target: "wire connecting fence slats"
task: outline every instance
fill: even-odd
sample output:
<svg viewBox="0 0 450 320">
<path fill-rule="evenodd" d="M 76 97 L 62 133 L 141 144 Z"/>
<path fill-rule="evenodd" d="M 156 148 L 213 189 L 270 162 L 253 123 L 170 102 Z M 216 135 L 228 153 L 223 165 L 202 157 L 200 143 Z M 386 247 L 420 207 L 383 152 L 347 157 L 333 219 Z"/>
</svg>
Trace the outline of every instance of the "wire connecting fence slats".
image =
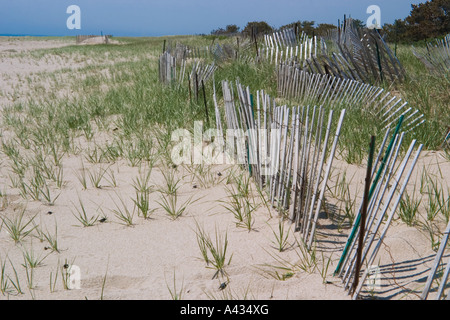
<svg viewBox="0 0 450 320">
<path fill-rule="evenodd" d="M 159 76 L 160 82 L 166 84 L 170 84 L 176 81 L 177 71 L 176 58 L 172 56 L 169 52 L 165 52 L 160 56 L 159 63 Z"/>
<path fill-rule="evenodd" d="M 321 38 L 316 36 L 310 37 L 304 32 L 299 33 L 295 28 L 289 28 L 274 32 L 272 34 L 264 35 L 264 44 L 259 51 L 259 56 L 263 58 L 267 61 L 276 65 L 281 61 L 287 61 L 301 63 L 306 63 L 306 61 L 311 59 L 321 52 L 325 52 L 326 48 L 326 42 Z"/>
<path fill-rule="evenodd" d="M 176 84 L 180 86 L 184 84 L 187 78 L 189 88 L 189 92 L 193 92 L 197 100 L 200 92 L 206 82 L 212 79 L 217 67 L 214 62 L 210 64 L 206 64 L 198 59 L 191 62 L 191 70 L 187 75 L 186 70 L 188 67 L 188 61 L 184 58 L 180 60 L 175 57 L 183 57 L 186 55 L 180 53 L 181 51 L 173 50 L 166 51 L 159 57 L 159 76 L 160 82 L 167 85 L 172 84 Z M 170 53 L 169 51 L 173 52 L 175 56 Z M 177 46 L 178 49 L 183 47 Z"/>
<path fill-rule="evenodd" d="M 233 136 L 241 143 L 237 143 L 237 148 L 232 148 L 234 154 L 228 155 L 236 160 L 246 168 L 259 186 L 266 189 L 272 206 L 288 216 L 293 223 L 310 250 L 312 246 L 320 211 L 325 200 L 325 193 L 346 110 L 342 110 L 334 133 L 331 130 L 336 121 L 334 111 L 330 111 L 326 123 L 325 108 L 316 106 L 312 107 L 308 106 L 290 108 L 286 106 L 277 106 L 274 100 L 262 91 L 257 91 L 255 100 L 248 87 L 244 88 L 240 83 L 236 82 L 236 98 L 234 92 L 234 86 L 223 80 L 222 87 L 224 102 L 225 120 L 227 128 L 234 130 Z M 227 134 L 227 144 L 234 144 Z M 217 110 L 216 115 L 221 114 Z M 331 142 L 331 150 L 328 149 Z"/>
<path fill-rule="evenodd" d="M 170 44 L 159 59 L 159 78 L 162 83 L 183 85 L 187 80 L 189 87 L 189 94 L 193 93 L 197 99 L 206 82 L 212 80 L 219 65 L 227 61 L 238 60 L 255 63 L 265 60 L 276 65 L 278 96 L 298 102 L 301 106 L 291 107 L 280 105 L 262 89 L 254 93 L 238 82 L 222 81 L 223 107 L 218 102 L 215 85 L 213 94 L 215 123 L 223 144 L 228 163 L 239 164 L 251 175 L 259 188 L 266 191 L 270 204 L 283 216 L 289 218 L 309 251 L 313 248 L 319 223 L 319 218 L 326 201 L 325 197 L 346 113 L 358 107 L 378 118 L 386 131 L 378 153 L 371 155 L 370 189 L 361 204 L 335 272 L 342 280 L 344 287 L 355 300 L 361 295 L 400 202 L 414 170 L 423 147 L 413 140 L 405 154 L 402 148 L 405 135 L 425 122 L 424 115 L 401 98 L 374 84 L 386 80 L 393 82 L 404 77 L 404 69 L 378 32 L 362 32 L 349 18 L 339 30 L 330 32 L 327 45 L 324 38 L 308 36 L 304 33 L 299 34 L 295 28 L 281 30 L 265 36 L 262 46 L 255 37 L 251 40 L 236 38 L 236 45 L 228 44 L 192 47 Z M 427 299 L 439 267 L 443 270 L 436 299 L 443 297 L 450 272 L 450 258 L 445 265 L 442 261 L 450 230 L 450 223 L 445 233 L 421 298 Z M 428 45 L 429 63 L 435 65 L 448 61 L 448 36 L 435 46 Z M 203 91 L 207 116 L 206 95 Z M 449 144 L 450 133 L 444 143 Z"/>
<path fill-rule="evenodd" d="M 448 34 L 442 39 L 436 39 L 434 43 L 428 43 L 425 53 L 413 47 L 413 54 L 425 64 L 428 68 L 433 70 L 439 73 L 445 73 L 450 71 L 450 34 Z"/>
<path fill-rule="evenodd" d="M 390 132 L 388 128 L 379 153 L 375 160 L 372 172 L 373 180 L 369 193 L 368 201 L 367 214 L 363 229 L 365 234 L 360 235 L 361 225 L 361 213 L 362 203 L 353 226 L 352 231 L 349 235 L 346 245 L 342 253 L 341 258 L 335 271 L 335 275 L 340 276 L 346 289 L 353 293 L 352 299 L 357 299 L 365 283 L 367 277 L 374 262 L 398 207 L 423 147 L 423 144 L 418 147 L 413 159 L 411 160 L 414 151 L 416 147 L 416 140 L 412 141 L 406 154 L 400 162 L 400 149 L 404 138 L 405 132 L 399 133 L 403 119 L 401 119 L 398 124 L 396 129 L 387 148 L 384 156 L 380 162 L 382 152 Z M 357 269 L 357 261 L 362 266 L 366 266 L 360 282 L 355 286 L 353 286 L 355 270 Z M 358 248 L 363 251 L 359 261 L 358 258 L 358 249 L 357 243 L 358 235 L 362 240 L 363 248 Z M 381 231 L 382 225 L 385 226 Z"/>
<path fill-rule="evenodd" d="M 334 47 L 331 53 L 333 59 L 329 59 L 330 53 L 320 57 L 319 64 L 333 73 L 337 77 L 344 76 L 351 79 L 361 81 L 368 83 L 378 83 L 386 80 L 392 82 L 398 80 L 402 81 L 405 77 L 405 71 L 400 62 L 377 30 L 362 29 L 358 27 L 354 20 L 350 18 L 345 20 L 344 24 L 336 30 L 333 30 L 329 33 L 328 40 L 332 42 Z"/>
<path fill-rule="evenodd" d="M 277 70 L 277 76 L 278 92 L 281 97 L 297 100 L 305 104 L 315 104 L 336 106 L 343 104 L 348 108 L 362 108 L 375 115 L 379 118 L 385 129 L 392 128 L 402 115 L 405 119 L 404 124 L 404 130 L 407 132 L 413 130 L 425 122 L 425 116 L 413 107 L 409 107 L 407 102 L 403 102 L 401 98 L 394 97 L 390 92 L 385 93 L 383 88 L 350 79 L 342 79 L 329 75 L 323 75 L 310 73 L 299 69 L 295 64 L 280 63 Z"/>
</svg>

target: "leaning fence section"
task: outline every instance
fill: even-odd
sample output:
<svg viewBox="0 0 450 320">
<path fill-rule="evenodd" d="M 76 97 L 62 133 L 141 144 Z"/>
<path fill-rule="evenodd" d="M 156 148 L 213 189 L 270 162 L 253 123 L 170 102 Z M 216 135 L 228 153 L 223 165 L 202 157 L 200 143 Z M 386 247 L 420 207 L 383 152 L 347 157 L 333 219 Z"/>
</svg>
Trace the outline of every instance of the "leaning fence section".
<svg viewBox="0 0 450 320">
<path fill-rule="evenodd" d="M 164 45 L 163 51 L 167 51 L 179 61 L 188 60 L 197 60 L 213 62 L 217 65 L 231 61 L 239 60 L 245 62 L 254 62 L 256 58 L 261 51 L 257 44 L 253 43 L 248 39 L 242 39 L 242 37 L 236 37 L 236 41 L 234 42 L 230 40 L 226 43 L 212 43 L 206 46 L 190 46 L 177 42 L 175 45 L 172 41 Z"/>
<path fill-rule="evenodd" d="M 327 115 L 324 108 L 319 106 L 312 107 L 308 106 L 290 108 L 286 106 L 278 106 L 272 98 L 263 91 L 258 91 L 255 96 L 250 93 L 250 89 L 243 87 L 238 81 L 235 87 L 225 80 L 222 84 L 224 100 L 224 121 L 227 128 L 236 132 L 232 137 L 243 143 L 237 143 L 237 148 L 232 148 L 234 154 L 228 155 L 238 160 L 255 180 L 258 185 L 266 190 L 272 206 L 288 217 L 295 225 L 297 231 L 301 234 L 304 241 L 310 250 L 315 239 L 315 233 L 320 212 L 325 200 L 325 194 L 333 160 L 334 159 L 346 110 L 342 111 L 338 120 L 332 109 Z M 216 101 L 216 123 L 218 128 L 223 128 L 219 107 Z M 332 125 L 337 123 L 336 131 L 332 132 Z M 227 140 L 227 144 L 235 142 Z"/>
<path fill-rule="evenodd" d="M 349 109 L 357 107 L 361 108 L 379 117 L 385 129 L 393 127 L 400 117 L 404 117 L 404 130 L 409 132 L 425 122 L 425 116 L 415 108 L 411 107 L 403 99 L 392 94 L 379 87 L 350 79 L 344 79 L 329 75 L 325 75 L 310 73 L 300 69 L 296 64 L 286 63 L 279 63 L 277 70 L 277 80 L 278 92 L 281 97 L 298 100 L 304 103 L 309 104 L 313 103 L 321 105 L 329 105 L 332 107 L 343 104 Z"/>
<path fill-rule="evenodd" d="M 253 95 L 248 87 L 244 87 L 238 82 L 234 85 L 224 80 L 222 87 L 224 100 L 223 117 L 216 100 L 216 123 L 219 130 L 227 128 L 237 132 L 231 137 L 240 141 L 228 156 L 235 159 L 248 171 L 258 185 L 266 190 L 272 206 L 294 223 L 296 231 L 310 251 L 314 243 L 320 213 L 325 203 L 325 195 L 346 111 L 342 110 L 338 119 L 333 108 L 327 112 L 322 106 L 300 106 L 291 108 L 285 105 L 280 106 L 262 90 Z M 381 247 L 414 171 L 423 147 L 413 140 L 405 153 L 402 146 L 406 134 L 404 128 L 406 117 L 401 115 L 394 129 L 387 128 L 379 150 L 376 155 L 373 142 L 366 182 L 365 194 L 334 274 L 341 278 L 345 289 L 356 300 L 365 290 L 371 291 L 369 279 Z M 447 281 L 450 269 L 448 263 L 443 279 Z M 450 225 L 443 241 L 447 242 Z M 235 144 L 234 140 L 226 142 Z"/>
<path fill-rule="evenodd" d="M 444 74 L 450 71 L 450 34 L 448 34 L 442 39 L 437 39 L 432 43 L 428 43 L 427 47 L 425 52 L 421 52 L 417 49 L 413 47 L 413 54 L 419 59 L 430 69 L 436 72 Z"/>
<path fill-rule="evenodd" d="M 205 89 L 205 84 L 212 79 L 217 68 L 214 62 L 210 64 L 206 64 L 199 60 L 192 62 L 191 70 L 187 78 L 188 82 L 189 92 L 191 100 L 193 94 L 197 101 L 199 98 L 199 91 Z M 186 64 L 186 61 L 183 62 Z"/>
<path fill-rule="evenodd" d="M 450 128 L 448 128 L 448 131 L 446 135 L 445 136 L 444 140 L 441 145 L 441 148 L 445 150 L 446 152 L 450 152 Z"/>
<path fill-rule="evenodd" d="M 364 287 L 368 285 L 366 281 L 372 271 L 371 266 L 375 265 L 376 259 L 396 212 L 416 165 L 423 146 L 416 147 L 417 141 L 413 140 L 404 156 L 402 156 L 401 149 L 405 134 L 399 131 L 404 119 L 400 120 L 390 140 L 391 130 L 387 130 L 372 170 L 370 188 L 367 198 L 367 206 L 362 220 L 363 201 L 361 205 L 334 274 L 341 277 L 345 289 L 351 294 L 353 299 L 358 299 Z M 361 240 L 358 245 L 358 236 Z"/>
<path fill-rule="evenodd" d="M 331 72 L 334 76 L 372 83 L 403 81 L 406 74 L 405 70 L 399 60 L 381 35 L 376 29 L 372 30 L 359 28 L 353 19 L 345 19 L 344 25 L 337 30 L 330 39 L 332 43 L 332 49 L 326 55 L 322 55 L 318 60 L 308 64 L 308 68 L 310 72 L 323 74 Z"/>
<path fill-rule="evenodd" d="M 159 61 L 159 79 L 161 83 L 166 84 L 170 84 L 178 80 L 179 82 L 179 79 L 177 79 L 177 62 L 175 57 L 173 56 L 168 52 L 165 52 L 160 56 Z"/>
<path fill-rule="evenodd" d="M 386 81 L 392 83 L 396 81 L 402 81 L 405 77 L 405 71 L 402 65 L 378 31 L 359 28 L 352 19 L 346 19 L 344 25 L 337 30 L 329 33 L 328 37 L 310 37 L 304 33 L 298 34 L 295 28 L 287 29 L 264 36 L 264 45 L 260 54 L 268 61 L 277 65 L 281 62 L 288 63 L 295 63 L 297 68 L 313 74 L 326 75 L 331 75 L 337 78 L 353 80 L 374 84 Z"/>
<path fill-rule="evenodd" d="M 320 53 L 325 52 L 327 47 L 325 41 L 320 37 L 315 36 L 310 37 L 303 32 L 300 34 L 294 31 L 296 28 L 289 28 L 264 36 L 264 46 L 261 46 L 259 52 L 259 56 L 267 62 L 277 65 L 279 62 L 284 61 L 295 62 L 302 65 L 306 64 L 306 61 L 310 60 L 315 57 Z"/>
<path fill-rule="evenodd" d="M 444 291 L 446 289 L 450 273 L 450 256 L 445 262 L 444 254 L 449 240 L 450 232 L 450 222 L 447 227 L 441 240 L 440 246 L 436 254 L 433 264 L 431 268 L 424 288 L 421 295 L 421 300 L 427 300 L 432 290 L 432 286 L 434 281 L 438 278 L 438 273 L 443 274 L 439 281 L 438 287 L 435 296 L 435 300 L 441 300 L 445 295 Z M 447 300 L 449 299 L 449 295 L 447 293 Z"/>
<path fill-rule="evenodd" d="M 186 81 L 188 86 L 190 95 L 194 94 L 198 100 L 199 90 L 203 87 L 206 82 L 211 80 L 217 68 L 214 62 L 210 64 L 206 64 L 202 60 L 196 59 L 188 62 L 188 60 L 181 57 L 185 56 L 180 51 L 172 50 L 173 56 L 169 51 L 165 51 L 159 58 L 159 78 L 160 82 L 167 85 L 171 84 L 175 84 L 179 86 L 185 85 Z"/>
</svg>

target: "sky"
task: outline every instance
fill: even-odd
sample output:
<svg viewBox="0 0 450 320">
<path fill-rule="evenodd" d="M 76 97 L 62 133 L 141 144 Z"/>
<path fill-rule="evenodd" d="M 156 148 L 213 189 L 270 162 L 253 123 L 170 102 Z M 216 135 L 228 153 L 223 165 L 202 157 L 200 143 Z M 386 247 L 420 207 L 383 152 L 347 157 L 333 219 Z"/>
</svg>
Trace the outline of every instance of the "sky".
<svg viewBox="0 0 450 320">
<path fill-rule="evenodd" d="M 370 5 L 378 5 L 381 10 L 381 23 L 392 23 L 397 19 L 403 19 L 408 16 L 411 10 L 411 4 L 417 4 L 426 1 L 404 0 L 215 0 L 0 0 L 0 34 L 64 36 L 72 36 L 80 34 L 110 34 L 116 36 L 151 36 L 209 34 L 212 30 L 225 27 L 229 24 L 237 24 L 242 30 L 249 21 L 265 21 L 276 28 L 289 23 L 301 20 L 335 24 L 346 15 L 366 22 L 370 15 L 365 12 Z M 66 23 L 71 15 L 66 9 L 72 5 L 77 5 L 80 9 L 80 29 L 69 30 Z"/>
</svg>

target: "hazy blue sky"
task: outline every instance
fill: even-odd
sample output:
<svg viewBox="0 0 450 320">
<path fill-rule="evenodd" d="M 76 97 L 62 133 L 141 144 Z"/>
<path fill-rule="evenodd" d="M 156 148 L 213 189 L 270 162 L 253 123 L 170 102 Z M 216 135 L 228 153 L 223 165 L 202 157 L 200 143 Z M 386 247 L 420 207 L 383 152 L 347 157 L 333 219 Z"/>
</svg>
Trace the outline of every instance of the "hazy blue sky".
<svg viewBox="0 0 450 320">
<path fill-rule="evenodd" d="M 211 30 L 231 24 L 235 24 L 242 28 L 250 21 L 265 21 L 274 27 L 300 20 L 312 20 L 318 23 L 330 23 L 334 24 L 346 14 L 364 21 L 370 16 L 365 12 L 369 5 L 380 5 L 382 16 L 382 23 L 392 23 L 395 19 L 407 17 L 411 10 L 411 3 L 417 4 L 426 1 L 402 0 L 249 0 L 62 0 L 0 0 L 0 34 L 61 35 L 92 34 L 112 34 L 116 36 L 160 36 L 165 35 L 210 33 Z M 65 24 L 70 15 L 66 13 L 68 5 L 78 5 L 81 10 L 81 30 L 69 30 Z"/>
</svg>

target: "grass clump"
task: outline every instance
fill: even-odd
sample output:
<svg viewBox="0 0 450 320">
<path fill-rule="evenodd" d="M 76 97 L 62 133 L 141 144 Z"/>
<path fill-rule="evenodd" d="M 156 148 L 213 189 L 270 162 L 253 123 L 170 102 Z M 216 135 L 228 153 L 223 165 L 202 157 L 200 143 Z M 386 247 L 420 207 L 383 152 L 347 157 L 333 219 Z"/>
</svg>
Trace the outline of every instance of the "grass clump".
<svg viewBox="0 0 450 320">
<path fill-rule="evenodd" d="M 272 232 L 274 236 L 275 240 L 271 242 L 275 245 L 275 246 L 279 252 L 284 252 L 289 245 L 288 238 L 289 240 L 290 230 L 285 231 L 285 224 L 284 222 L 281 218 L 278 223 L 278 228 L 277 232 L 272 229 Z"/>
<path fill-rule="evenodd" d="M 407 193 L 402 198 L 400 202 L 399 211 L 399 216 L 401 220 L 409 226 L 411 227 L 415 225 L 416 225 L 420 204 L 421 206 L 422 199 L 416 199 L 411 196 Z"/>
<path fill-rule="evenodd" d="M 232 254 L 227 262 L 228 238 L 227 231 L 225 234 L 221 234 L 216 225 L 215 232 L 215 237 L 214 242 L 210 235 L 201 227 L 197 224 L 197 228 L 195 232 L 197 237 L 197 242 L 199 246 L 202 256 L 207 265 L 207 268 L 215 269 L 216 271 L 214 275 L 213 274 L 213 279 L 217 278 L 219 275 L 226 276 L 225 266 L 231 264 Z"/>
<path fill-rule="evenodd" d="M 11 239 L 17 244 L 24 240 L 36 227 L 29 227 L 33 222 L 36 216 L 36 215 L 32 217 L 27 219 L 25 216 L 25 209 L 21 209 L 20 212 L 15 214 L 13 218 L 3 217 L 1 218 L 4 226 Z"/>
<path fill-rule="evenodd" d="M 136 206 L 135 205 L 133 209 L 131 212 L 128 208 L 128 207 L 123 199 L 118 195 L 117 195 L 120 201 L 121 205 L 118 205 L 112 198 L 112 200 L 115 205 L 116 209 L 113 209 L 112 211 L 117 219 L 119 220 L 121 224 L 123 224 L 127 226 L 133 226 L 134 224 L 134 218 Z"/>
<path fill-rule="evenodd" d="M 99 217 L 98 215 L 94 216 L 89 216 L 83 203 L 80 198 L 78 198 L 79 202 L 80 208 L 76 207 L 75 208 L 77 212 L 76 214 L 72 212 L 73 216 L 80 222 L 83 227 L 90 227 L 92 226 L 98 221 Z"/>
<path fill-rule="evenodd" d="M 255 202 L 252 193 L 251 182 L 250 177 L 244 174 L 234 176 L 234 185 L 231 185 L 231 187 L 227 187 L 228 201 L 223 203 L 223 207 L 228 211 L 233 214 L 236 221 L 236 226 L 247 229 L 249 232 L 253 229 L 254 221 L 255 223 L 254 212 L 260 207 Z"/>
</svg>

